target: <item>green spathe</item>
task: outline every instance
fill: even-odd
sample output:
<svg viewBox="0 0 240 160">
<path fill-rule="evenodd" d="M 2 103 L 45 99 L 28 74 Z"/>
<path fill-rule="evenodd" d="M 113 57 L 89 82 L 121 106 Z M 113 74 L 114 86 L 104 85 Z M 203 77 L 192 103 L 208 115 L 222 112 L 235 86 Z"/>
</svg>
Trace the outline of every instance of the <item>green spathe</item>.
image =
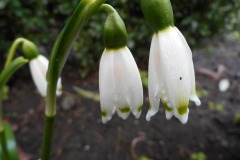
<svg viewBox="0 0 240 160">
<path fill-rule="evenodd" d="M 146 20 L 154 32 L 157 32 L 166 28 L 170 26 L 174 26 L 174 20 L 172 7 L 170 1 L 171 0 L 141 0 L 141 5 L 142 11 Z"/>
<path fill-rule="evenodd" d="M 114 12 L 108 13 L 108 15 L 104 28 L 104 39 L 105 45 L 107 49 L 117 49 L 123 47 L 127 45 L 127 42 L 128 38 L 126 29 L 125 25 L 123 21 L 119 15 L 115 10 Z"/>
<path fill-rule="evenodd" d="M 24 55 L 30 60 L 34 59 L 38 57 L 40 55 L 38 50 L 35 44 L 30 41 L 26 39 L 24 39 L 23 43 L 23 47 L 22 45 L 23 49 Z"/>
</svg>

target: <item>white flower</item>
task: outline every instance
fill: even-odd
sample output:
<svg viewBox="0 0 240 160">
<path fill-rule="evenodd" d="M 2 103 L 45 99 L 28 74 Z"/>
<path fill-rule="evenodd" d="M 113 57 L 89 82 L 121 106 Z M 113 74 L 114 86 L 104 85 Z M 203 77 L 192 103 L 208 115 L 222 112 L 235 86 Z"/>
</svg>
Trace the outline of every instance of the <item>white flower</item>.
<svg viewBox="0 0 240 160">
<path fill-rule="evenodd" d="M 175 27 L 169 27 L 165 29 L 154 34 L 151 45 L 150 55 L 149 62 L 149 93 L 150 107 L 148 112 L 146 118 L 149 121 L 151 117 L 157 113 L 159 109 L 159 104 L 161 99 L 164 106 L 167 119 L 170 119 L 174 114 L 183 124 L 187 123 L 189 110 L 188 108 L 189 100 L 193 101 L 198 107 L 201 103 L 195 92 L 195 76 L 193 63 L 192 58 L 192 53 L 185 39 L 179 30 Z"/>
<path fill-rule="evenodd" d="M 47 58 L 41 55 L 38 55 L 37 57 L 33 59 L 29 62 L 31 74 L 34 82 L 40 94 L 44 97 L 46 97 L 47 91 L 47 83 L 46 76 L 49 62 Z M 57 85 L 57 89 L 56 93 L 58 96 L 61 95 L 62 91 L 61 79 L 59 78 Z"/>
<path fill-rule="evenodd" d="M 143 91 L 142 84 L 138 68 L 132 55 L 130 51 L 127 47 L 124 47 L 119 49 L 105 49 L 101 58 L 100 65 L 99 78 L 100 98 L 102 117 L 102 122 L 105 123 L 111 119 L 116 109 L 118 114 L 123 120 L 127 118 L 131 111 L 137 119 L 140 116 L 143 102 Z"/>
</svg>

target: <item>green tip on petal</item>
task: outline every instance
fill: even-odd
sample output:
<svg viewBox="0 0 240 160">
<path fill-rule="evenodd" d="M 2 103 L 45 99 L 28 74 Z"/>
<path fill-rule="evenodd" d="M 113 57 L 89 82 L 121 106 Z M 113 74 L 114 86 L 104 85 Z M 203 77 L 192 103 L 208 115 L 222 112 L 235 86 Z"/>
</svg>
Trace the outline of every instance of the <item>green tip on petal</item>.
<svg viewBox="0 0 240 160">
<path fill-rule="evenodd" d="M 102 117 L 105 117 L 103 118 L 107 117 L 107 113 L 104 111 L 101 112 Z"/>
<path fill-rule="evenodd" d="M 167 106 L 168 105 L 164 102 L 162 102 L 164 107 L 166 111 L 171 112 L 173 111 L 173 109 Z"/>
<path fill-rule="evenodd" d="M 151 104 L 150 103 L 148 110 L 151 110 L 152 108 Z"/>
<path fill-rule="evenodd" d="M 174 26 L 174 21 L 173 12 L 170 0 L 141 0 L 141 5 L 142 11 L 147 22 L 155 33 L 166 28 L 170 26 Z"/>
<path fill-rule="evenodd" d="M 129 113 L 130 112 L 130 108 L 128 107 L 122 107 L 119 109 L 121 113 Z"/>
<path fill-rule="evenodd" d="M 143 107 L 143 105 L 140 105 L 138 108 L 138 112 L 141 112 Z"/>
<path fill-rule="evenodd" d="M 186 105 L 182 105 L 177 107 L 177 112 L 178 110 L 179 115 L 182 115 L 180 116 L 187 114 L 188 112 L 188 106 Z"/>
</svg>

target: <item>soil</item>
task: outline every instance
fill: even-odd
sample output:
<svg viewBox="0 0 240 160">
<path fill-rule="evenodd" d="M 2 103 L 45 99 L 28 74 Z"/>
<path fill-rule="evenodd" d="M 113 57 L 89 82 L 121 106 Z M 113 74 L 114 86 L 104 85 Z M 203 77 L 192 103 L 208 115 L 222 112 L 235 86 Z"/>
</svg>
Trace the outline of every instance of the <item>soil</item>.
<svg viewBox="0 0 240 160">
<path fill-rule="evenodd" d="M 193 57 L 195 65 L 197 88 L 200 92 L 202 105 L 196 108 L 192 102 L 189 107 L 190 110 L 188 124 L 182 125 L 175 117 L 170 120 L 166 120 L 164 110 L 160 105 L 160 110 L 148 123 L 145 119 L 146 113 L 149 105 L 147 93 L 147 89 L 144 90 L 145 96 L 143 111 L 141 117 L 136 120 L 132 114 L 125 122 L 116 115 L 105 125 L 101 123 L 101 115 L 99 102 L 84 98 L 82 98 L 73 90 L 73 86 L 77 86 L 91 91 L 98 92 L 98 73 L 91 73 L 87 78 L 81 79 L 79 75 L 76 71 L 78 64 L 69 62 L 64 69 L 62 76 L 63 89 L 64 93 L 58 100 L 58 109 L 55 123 L 52 153 L 51 156 L 52 160 L 78 160 L 82 159 L 91 160 L 121 160 L 140 159 L 144 160 L 143 156 L 153 160 L 184 160 L 191 159 L 192 153 L 197 153 L 201 152 L 205 154 L 208 160 L 235 160 L 240 159 L 240 120 L 236 120 L 240 112 L 240 42 L 232 41 L 228 39 L 220 42 L 213 41 L 202 49 L 197 49 L 193 51 Z M 10 122 L 14 131 L 19 150 L 25 155 L 25 160 L 36 160 L 40 158 L 40 151 L 43 129 L 43 125 L 44 101 L 37 92 L 30 75 L 25 73 L 20 76 L 22 71 L 9 82 L 10 88 L 9 99 L 4 102 L 4 106 L 5 120 Z M 220 92 L 218 88 L 218 83 L 222 78 L 227 78 L 230 82 L 230 88 L 225 92 Z M 217 71 L 220 65 L 224 66 L 224 71 L 219 73 Z"/>
</svg>

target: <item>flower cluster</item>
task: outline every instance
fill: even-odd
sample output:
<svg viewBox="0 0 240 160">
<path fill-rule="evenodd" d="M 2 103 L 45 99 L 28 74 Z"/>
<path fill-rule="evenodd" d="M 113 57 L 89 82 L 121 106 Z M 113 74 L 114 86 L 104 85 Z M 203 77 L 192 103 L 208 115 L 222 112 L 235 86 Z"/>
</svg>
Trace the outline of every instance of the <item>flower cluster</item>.
<svg viewBox="0 0 240 160">
<path fill-rule="evenodd" d="M 184 37 L 178 29 L 174 26 L 173 19 L 173 13 L 170 1 L 168 0 L 142 0 L 141 3 L 143 13 L 147 21 L 154 32 L 151 45 L 148 70 L 149 74 L 149 96 L 150 106 L 146 118 L 149 121 L 153 115 L 155 115 L 159 111 L 160 100 L 165 108 L 166 118 L 170 119 L 173 115 L 179 119 L 183 124 L 187 123 L 189 110 L 188 108 L 189 100 L 194 102 L 198 107 L 201 103 L 195 92 L 195 76 L 191 50 L 188 45 Z M 105 26 L 105 42 L 106 48 L 102 56 L 100 63 L 99 82 L 100 80 L 100 95 L 102 115 L 102 122 L 105 123 L 110 120 L 116 109 L 118 114 L 121 118 L 126 119 L 131 111 L 132 111 L 136 118 L 140 117 L 143 101 L 143 94 L 141 81 L 138 69 L 131 53 L 126 46 L 126 35 L 125 28 L 120 17 L 114 12 L 114 15 L 110 14 Z M 115 42 L 124 39 L 123 43 Z"/>
<path fill-rule="evenodd" d="M 172 8 L 169 0 L 141 0 L 141 5 L 143 13 L 149 25 L 152 29 L 154 33 L 151 43 L 148 72 L 149 74 L 148 87 L 150 106 L 146 116 L 147 122 L 159 111 L 160 100 L 165 108 L 166 118 L 171 119 L 173 115 L 178 118 L 184 125 L 188 119 L 189 108 L 188 110 L 189 101 L 193 101 L 198 107 L 201 103 L 195 92 L 195 76 L 191 50 L 182 34 L 174 25 Z M 140 116 L 143 103 L 143 88 L 138 68 L 134 59 L 130 51 L 127 47 L 127 33 L 125 25 L 118 13 L 109 5 L 103 4 L 99 9 L 106 11 L 108 15 L 104 28 L 104 35 L 105 49 L 102 55 L 100 63 L 99 80 L 100 100 L 101 106 L 102 120 L 103 124 L 110 120 L 115 112 L 123 119 L 127 119 L 131 111 L 137 119 Z M 27 54 L 30 58 L 30 68 L 34 82 L 42 96 L 46 96 L 47 84 L 46 77 L 48 65 L 48 61 L 43 55 L 36 54 L 36 50 L 31 43 L 25 43 L 26 53 L 31 52 Z M 61 95 L 61 79 L 58 79 L 56 95 Z"/>
</svg>

